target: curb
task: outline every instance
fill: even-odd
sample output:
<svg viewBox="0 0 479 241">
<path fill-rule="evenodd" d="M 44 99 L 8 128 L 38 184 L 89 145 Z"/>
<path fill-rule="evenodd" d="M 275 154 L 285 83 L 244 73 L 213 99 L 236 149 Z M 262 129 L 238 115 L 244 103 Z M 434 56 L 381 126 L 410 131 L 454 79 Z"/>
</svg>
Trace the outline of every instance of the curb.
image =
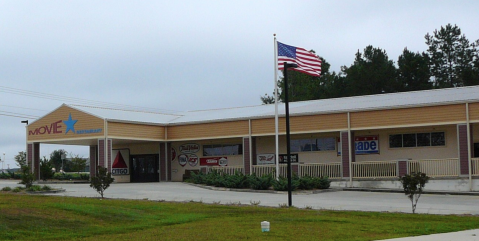
<svg viewBox="0 0 479 241">
<path fill-rule="evenodd" d="M 31 194 L 43 194 L 58 193 L 65 192 L 65 189 L 55 189 L 57 190 L 41 191 L 26 191 L 26 193 Z"/>
<path fill-rule="evenodd" d="M 343 191 L 353 191 L 372 192 L 379 192 L 398 193 L 404 193 L 404 191 L 399 189 L 377 189 L 359 188 L 342 188 Z M 428 194 L 447 195 L 456 195 L 475 196 L 479 196 L 479 192 L 461 192 L 441 191 L 423 191 L 422 194 Z"/>
<path fill-rule="evenodd" d="M 285 191 L 265 190 L 243 189 L 232 188 L 216 187 L 199 184 L 189 183 L 185 183 L 193 186 L 205 189 L 217 191 L 231 191 L 240 192 L 261 193 L 282 194 L 286 194 L 289 192 Z M 305 195 L 329 192 L 341 191 L 341 189 L 331 188 L 327 189 L 309 190 L 292 191 L 292 195 Z"/>
</svg>

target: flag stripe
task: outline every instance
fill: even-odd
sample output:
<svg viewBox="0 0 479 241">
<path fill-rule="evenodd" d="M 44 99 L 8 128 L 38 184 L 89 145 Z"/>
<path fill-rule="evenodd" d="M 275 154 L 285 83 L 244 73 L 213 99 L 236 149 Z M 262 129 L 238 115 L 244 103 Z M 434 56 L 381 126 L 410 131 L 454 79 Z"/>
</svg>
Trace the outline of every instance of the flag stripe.
<svg viewBox="0 0 479 241">
<path fill-rule="evenodd" d="M 320 76 L 321 72 L 321 60 L 314 54 L 310 52 L 305 49 L 287 45 L 277 42 L 278 48 L 278 69 L 283 71 L 284 67 L 284 62 L 297 64 L 299 66 L 296 68 L 291 69 L 297 71 L 314 76 Z"/>
</svg>

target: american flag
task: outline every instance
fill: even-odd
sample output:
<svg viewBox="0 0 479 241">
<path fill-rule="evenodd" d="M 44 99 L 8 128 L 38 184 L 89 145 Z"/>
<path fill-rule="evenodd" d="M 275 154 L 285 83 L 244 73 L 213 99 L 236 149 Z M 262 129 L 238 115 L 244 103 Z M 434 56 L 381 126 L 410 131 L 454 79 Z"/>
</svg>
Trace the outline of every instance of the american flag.
<svg viewBox="0 0 479 241">
<path fill-rule="evenodd" d="M 296 68 L 291 69 L 297 71 L 298 71 L 306 74 L 319 77 L 321 73 L 321 60 L 314 54 L 302 48 L 292 46 L 277 42 L 278 54 L 278 70 L 284 70 L 284 62 L 297 64 L 299 66 Z"/>
</svg>

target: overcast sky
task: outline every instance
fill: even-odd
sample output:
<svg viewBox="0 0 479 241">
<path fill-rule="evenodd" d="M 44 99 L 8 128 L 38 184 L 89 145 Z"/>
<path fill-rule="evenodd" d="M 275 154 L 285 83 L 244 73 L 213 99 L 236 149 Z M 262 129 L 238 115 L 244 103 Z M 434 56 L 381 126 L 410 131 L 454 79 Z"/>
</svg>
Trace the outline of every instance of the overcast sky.
<svg viewBox="0 0 479 241">
<path fill-rule="evenodd" d="M 274 59 L 273 34 L 277 33 L 277 40 L 286 44 L 314 50 L 331 64 L 332 70 L 338 72 L 341 66 L 353 64 L 355 53 L 369 45 L 383 49 L 395 63 L 404 48 L 421 52 L 426 50 L 424 35 L 449 23 L 458 25 L 469 40 L 479 39 L 479 1 L 380 1 L 232 1 L 65 1 L 42 1 L 0 0 L 0 158 L 6 157 L 5 166 L 16 167 L 13 156 L 25 149 L 25 126 L 19 122 L 29 117 L 31 121 L 59 107 L 62 103 L 104 105 L 105 102 L 159 109 L 168 112 L 261 105 L 260 96 L 272 93 L 274 86 Z M 88 150 L 84 147 L 65 146 L 66 151 L 88 157 Z M 41 156 L 48 155 L 59 146 L 41 145 Z"/>
</svg>

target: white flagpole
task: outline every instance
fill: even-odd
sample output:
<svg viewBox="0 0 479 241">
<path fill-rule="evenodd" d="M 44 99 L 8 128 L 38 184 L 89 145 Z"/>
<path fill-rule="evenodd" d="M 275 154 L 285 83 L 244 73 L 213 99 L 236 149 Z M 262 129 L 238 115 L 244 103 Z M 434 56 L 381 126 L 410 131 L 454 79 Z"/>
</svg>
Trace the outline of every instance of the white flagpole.
<svg viewBox="0 0 479 241">
<path fill-rule="evenodd" d="M 278 71 L 278 65 L 277 61 L 278 61 L 277 51 L 277 47 L 276 34 L 274 34 L 274 81 L 275 91 L 274 95 L 275 101 L 275 151 L 276 171 L 276 179 L 279 180 L 279 153 L 278 122 L 278 87 L 277 83 L 278 77 L 277 75 Z"/>
</svg>

